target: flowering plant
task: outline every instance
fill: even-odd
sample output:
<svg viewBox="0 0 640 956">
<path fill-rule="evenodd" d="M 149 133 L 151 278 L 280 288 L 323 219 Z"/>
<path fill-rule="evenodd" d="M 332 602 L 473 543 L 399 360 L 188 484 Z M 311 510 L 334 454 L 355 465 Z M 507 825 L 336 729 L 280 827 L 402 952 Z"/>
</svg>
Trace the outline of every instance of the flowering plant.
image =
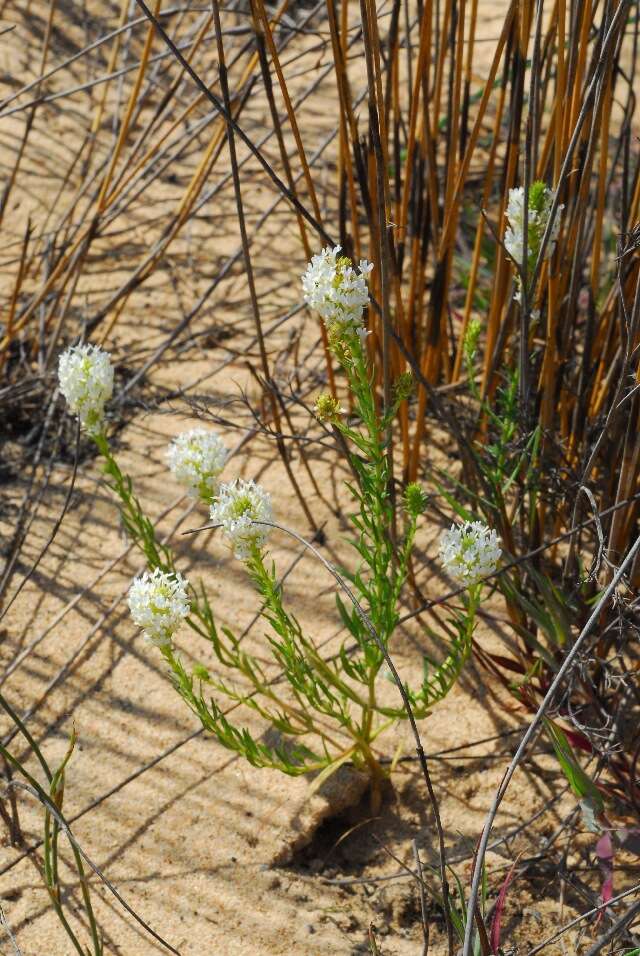
<svg viewBox="0 0 640 956">
<path fill-rule="evenodd" d="M 149 641 L 159 646 L 170 645 L 173 635 L 189 612 L 189 603 L 185 580 L 180 574 L 169 574 L 156 567 L 152 572 L 146 571 L 141 577 L 135 579 L 129 590 L 128 603 L 134 621 L 144 632 Z"/>
<path fill-rule="evenodd" d="M 114 380 L 114 374 L 110 359 L 107 353 L 96 345 L 79 345 L 68 349 L 60 356 L 58 374 L 60 391 L 64 396 L 71 412 L 77 416 L 81 425 L 90 435 L 95 436 L 103 430 L 105 404 L 112 396 Z"/>
<path fill-rule="evenodd" d="M 268 537 L 268 527 L 264 522 L 272 522 L 273 515 L 270 495 L 254 482 L 240 479 L 221 486 L 219 494 L 210 509 L 210 520 L 222 527 L 224 535 L 229 541 L 237 559 L 248 559 L 254 550 L 261 551 Z"/>
<path fill-rule="evenodd" d="M 218 479 L 224 467 L 227 453 L 223 442 L 217 434 L 210 430 L 202 428 L 196 428 L 178 435 L 169 445 L 166 455 L 169 468 L 178 482 L 184 486 L 191 497 L 199 497 L 206 501 L 214 498 L 217 492 L 219 483 Z"/>
<path fill-rule="evenodd" d="M 519 270 L 523 269 L 525 238 L 525 206 L 527 222 L 527 275 L 530 280 L 542 248 L 542 242 L 551 219 L 552 209 L 556 194 L 541 181 L 536 181 L 531 185 L 526 202 L 524 186 L 510 189 L 506 215 L 509 224 L 506 229 L 504 239 L 505 248 Z M 544 250 L 544 259 L 550 259 L 553 255 L 560 230 L 563 205 L 559 205 L 554 213 L 548 241 Z M 520 302 L 522 297 L 521 278 L 519 274 L 516 283 L 515 299 Z"/>
<path fill-rule="evenodd" d="M 361 259 L 357 274 L 349 258 L 339 255 L 341 247 L 337 245 L 334 249 L 326 248 L 319 254 L 313 256 L 302 278 L 304 301 L 321 316 L 330 331 L 362 330 L 364 310 L 370 301 L 366 279 L 374 267 L 371 263 Z"/>
<path fill-rule="evenodd" d="M 113 456 L 102 427 L 92 432 L 120 505 L 125 528 L 146 556 L 149 570 L 133 582 L 128 596 L 132 617 L 165 658 L 177 690 L 202 723 L 225 746 L 241 754 L 255 766 L 276 768 L 291 775 L 317 772 L 317 784 L 347 761 L 366 773 L 372 782 L 372 801 L 376 806 L 384 772 L 376 740 L 411 711 L 413 719 L 421 719 L 451 690 L 469 654 L 482 578 L 494 570 L 501 554 L 495 533 L 477 522 L 444 532 L 440 549 L 444 570 L 467 591 L 461 611 L 452 613 L 449 654 L 438 664 L 425 657 L 422 682 L 415 688 L 402 684 L 403 700 L 391 704 L 381 691 L 389 645 L 400 620 L 400 607 L 419 519 L 428 501 L 419 484 L 409 484 L 395 505 L 386 434 L 401 404 L 411 393 L 410 376 L 400 375 L 389 407 L 379 411 L 367 355 L 364 310 L 368 300 L 366 278 L 372 267 L 361 261 L 358 273 L 336 247 L 315 256 L 303 278 L 304 297 L 326 322 L 332 349 L 344 373 L 355 409 L 349 420 L 335 395 L 321 395 L 315 405 L 318 422 L 337 433 L 348 450 L 354 480 L 347 485 L 354 505 L 352 544 L 359 558 L 354 570 L 336 570 L 310 545 L 293 532 L 321 560 L 341 586 L 336 603 L 347 637 L 329 661 L 287 608 L 274 563 L 267 559 L 266 543 L 276 524 L 270 495 L 255 482 L 241 479 L 218 483 L 225 461 L 224 443 L 214 434 L 198 428 L 174 439 L 166 456 L 175 478 L 209 508 L 210 519 L 247 570 L 262 599 L 261 615 L 269 627 L 267 636 L 272 656 L 283 678 L 274 683 L 259 658 L 247 652 L 229 628 L 219 629 L 204 590 L 194 588 L 177 572 L 172 551 L 158 542 L 152 525 Z M 208 643 L 217 661 L 215 671 L 200 664 L 188 670 L 173 644 L 173 637 L 183 620 Z M 268 745 L 230 718 L 224 701 L 258 715 L 280 734 L 280 743 Z"/>
</svg>

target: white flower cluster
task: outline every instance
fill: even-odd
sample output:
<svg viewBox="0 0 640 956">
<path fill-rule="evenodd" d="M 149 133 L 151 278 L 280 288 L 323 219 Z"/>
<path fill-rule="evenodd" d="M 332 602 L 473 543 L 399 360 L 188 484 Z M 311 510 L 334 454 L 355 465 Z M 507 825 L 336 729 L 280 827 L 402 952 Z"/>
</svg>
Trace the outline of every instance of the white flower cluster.
<svg viewBox="0 0 640 956">
<path fill-rule="evenodd" d="M 223 469 L 227 454 L 224 443 L 216 433 L 204 428 L 196 428 L 178 435 L 168 447 L 166 455 L 169 467 L 177 481 L 184 486 L 192 497 L 200 497 L 205 503 L 210 504 L 218 489 L 218 478 Z"/>
<path fill-rule="evenodd" d="M 92 345 L 78 345 L 67 349 L 59 358 L 58 375 L 60 390 L 67 402 L 70 411 L 77 416 L 81 424 L 91 436 L 102 432 L 104 420 L 104 406 L 113 394 L 114 373 L 109 354 L 98 346 Z"/>
<path fill-rule="evenodd" d="M 501 555 L 497 533 L 478 521 L 457 525 L 453 524 L 450 529 L 443 532 L 440 541 L 440 556 L 443 566 L 455 581 L 464 586 L 472 586 L 495 571 Z"/>
<path fill-rule="evenodd" d="M 302 278 L 302 285 L 305 302 L 321 316 L 328 328 L 339 326 L 345 328 L 350 327 L 360 332 L 363 328 L 363 312 L 369 301 L 367 278 L 374 265 L 364 260 L 360 260 L 357 273 L 353 267 L 350 259 L 339 255 L 341 247 L 337 246 L 332 249 L 328 246 L 319 254 L 313 256 Z"/>
<path fill-rule="evenodd" d="M 222 526 L 223 532 L 230 542 L 236 557 L 243 560 L 249 557 L 253 548 L 261 549 L 265 543 L 271 528 L 255 523 L 263 521 L 271 522 L 273 518 L 271 499 L 269 494 L 252 480 L 237 479 L 232 482 L 221 484 L 218 495 L 211 507 L 210 514 L 211 521 Z"/>
<path fill-rule="evenodd" d="M 187 581 L 179 574 L 168 574 L 157 568 L 152 572 L 146 571 L 139 577 L 134 580 L 129 590 L 128 603 L 134 622 L 143 629 L 148 640 L 159 646 L 170 644 L 173 635 L 189 612 L 190 608 L 187 591 Z"/>
<path fill-rule="evenodd" d="M 542 239 L 548 224 L 552 206 L 556 193 L 541 183 L 533 183 L 529 194 L 528 225 L 528 257 L 536 260 Z M 510 189 L 506 215 L 510 225 L 506 229 L 504 241 L 507 252 L 519 266 L 523 265 L 525 194 L 523 186 Z M 556 211 L 550 236 L 545 252 L 545 258 L 550 258 L 554 251 L 560 228 L 560 214 L 564 206 L 560 205 Z"/>
</svg>

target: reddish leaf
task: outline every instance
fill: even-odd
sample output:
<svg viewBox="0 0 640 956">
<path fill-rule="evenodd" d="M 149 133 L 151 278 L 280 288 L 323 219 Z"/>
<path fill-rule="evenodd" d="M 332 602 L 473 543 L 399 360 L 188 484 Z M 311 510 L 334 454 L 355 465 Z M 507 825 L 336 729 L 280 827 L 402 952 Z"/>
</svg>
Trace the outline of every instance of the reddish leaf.
<svg viewBox="0 0 640 956">
<path fill-rule="evenodd" d="M 525 668 L 515 660 L 499 654 L 491 653 L 487 653 L 487 657 L 504 668 L 519 674 L 525 674 Z"/>
<path fill-rule="evenodd" d="M 563 732 L 572 745 L 572 746 L 590 754 L 593 753 L 593 748 L 587 738 L 583 735 L 572 730 L 563 728 Z"/>
<path fill-rule="evenodd" d="M 508 890 L 514 876 L 517 860 L 512 866 L 507 875 L 505 880 L 500 889 L 494 912 L 491 928 L 490 939 L 491 948 L 493 953 L 497 953 L 500 944 L 501 924 Z"/>
<path fill-rule="evenodd" d="M 601 890 L 601 896 L 603 903 L 607 903 L 613 898 L 613 875 L 614 845 L 610 834 L 607 830 L 596 843 L 596 853 L 598 857 L 600 868 L 604 878 Z M 602 919 L 606 910 L 604 908 L 599 914 L 597 922 Z"/>
</svg>

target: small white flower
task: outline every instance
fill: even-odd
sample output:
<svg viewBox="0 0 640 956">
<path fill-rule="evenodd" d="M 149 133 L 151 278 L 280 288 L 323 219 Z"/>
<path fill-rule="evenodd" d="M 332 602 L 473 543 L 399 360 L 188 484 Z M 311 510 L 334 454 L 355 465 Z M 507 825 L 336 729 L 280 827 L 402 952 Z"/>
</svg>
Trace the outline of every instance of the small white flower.
<svg viewBox="0 0 640 956">
<path fill-rule="evenodd" d="M 509 224 L 506 229 L 504 241 L 506 250 L 515 262 L 520 265 L 522 264 L 523 252 L 524 218 L 524 187 L 518 187 L 509 190 L 509 198 L 506 213 Z"/>
<path fill-rule="evenodd" d="M 443 532 L 440 539 L 440 557 L 444 568 L 456 582 L 462 585 L 471 586 L 478 583 L 481 579 L 495 571 L 501 555 L 497 533 L 478 520 L 457 525 L 453 524 L 450 529 Z"/>
<path fill-rule="evenodd" d="M 326 247 L 321 253 L 313 256 L 302 278 L 302 285 L 305 301 L 313 310 L 317 311 L 329 328 L 336 325 L 358 329 L 362 327 L 363 312 L 369 301 L 367 278 L 374 266 L 366 260 L 360 260 L 357 273 L 348 257 L 339 257 L 340 245 L 334 248 Z"/>
<path fill-rule="evenodd" d="M 92 345 L 78 345 L 67 349 L 59 358 L 58 374 L 60 390 L 66 399 L 70 411 L 77 416 L 81 424 L 89 434 L 96 435 L 102 431 L 104 420 L 104 406 L 113 394 L 114 373 L 109 354 L 98 346 Z"/>
<path fill-rule="evenodd" d="M 168 574 L 157 568 L 152 572 L 146 571 L 139 577 L 134 580 L 129 590 L 128 603 L 134 622 L 143 629 L 148 640 L 159 646 L 170 644 L 173 635 L 189 612 L 190 608 L 187 590 L 188 581 L 179 574 Z"/>
<path fill-rule="evenodd" d="M 535 182 L 529 192 L 528 227 L 528 257 L 533 266 L 536 261 L 543 236 L 546 230 L 556 193 L 540 182 Z M 506 214 L 509 224 L 505 232 L 504 244 L 508 253 L 519 266 L 523 265 L 525 194 L 523 186 L 510 189 Z M 545 250 L 545 258 L 549 259 L 554 251 L 560 228 L 560 214 L 564 207 L 560 205 L 556 211 L 549 240 Z"/>
<path fill-rule="evenodd" d="M 209 505 L 218 490 L 218 479 L 225 463 L 227 452 L 223 442 L 215 432 L 204 428 L 195 428 L 176 437 L 168 447 L 166 455 L 170 470 L 178 482 L 185 487 L 192 497 L 199 497 Z"/>
<path fill-rule="evenodd" d="M 229 540 L 237 558 L 242 559 L 249 557 L 253 548 L 261 549 L 265 543 L 271 528 L 255 523 L 263 521 L 271 522 L 273 518 L 271 499 L 269 494 L 252 480 L 237 479 L 232 482 L 221 484 L 218 495 L 211 507 L 210 513 L 211 521 L 222 526 L 223 532 Z"/>
</svg>

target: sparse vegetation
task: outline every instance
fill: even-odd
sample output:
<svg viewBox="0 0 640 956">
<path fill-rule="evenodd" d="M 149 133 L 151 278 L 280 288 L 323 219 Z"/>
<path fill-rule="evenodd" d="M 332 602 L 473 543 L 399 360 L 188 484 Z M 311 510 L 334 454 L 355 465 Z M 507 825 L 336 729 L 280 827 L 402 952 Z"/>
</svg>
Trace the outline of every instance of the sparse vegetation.
<svg viewBox="0 0 640 956">
<path fill-rule="evenodd" d="M 0 26 L 6 85 L 2 100 L 2 317 L 0 321 L 3 569 L 0 573 L 0 818 L 6 834 L 0 857 L 0 944 L 15 953 L 219 952 L 361 953 L 484 956 L 640 954 L 638 668 L 640 553 L 640 155 L 637 99 L 640 7 L 636 0 L 419 0 L 415 3 L 249 3 L 97 5 L 9 1 Z M 112 893 L 128 914 L 122 925 L 107 905 Z M 224 900 L 225 920 L 212 917 L 211 899 Z"/>
</svg>

